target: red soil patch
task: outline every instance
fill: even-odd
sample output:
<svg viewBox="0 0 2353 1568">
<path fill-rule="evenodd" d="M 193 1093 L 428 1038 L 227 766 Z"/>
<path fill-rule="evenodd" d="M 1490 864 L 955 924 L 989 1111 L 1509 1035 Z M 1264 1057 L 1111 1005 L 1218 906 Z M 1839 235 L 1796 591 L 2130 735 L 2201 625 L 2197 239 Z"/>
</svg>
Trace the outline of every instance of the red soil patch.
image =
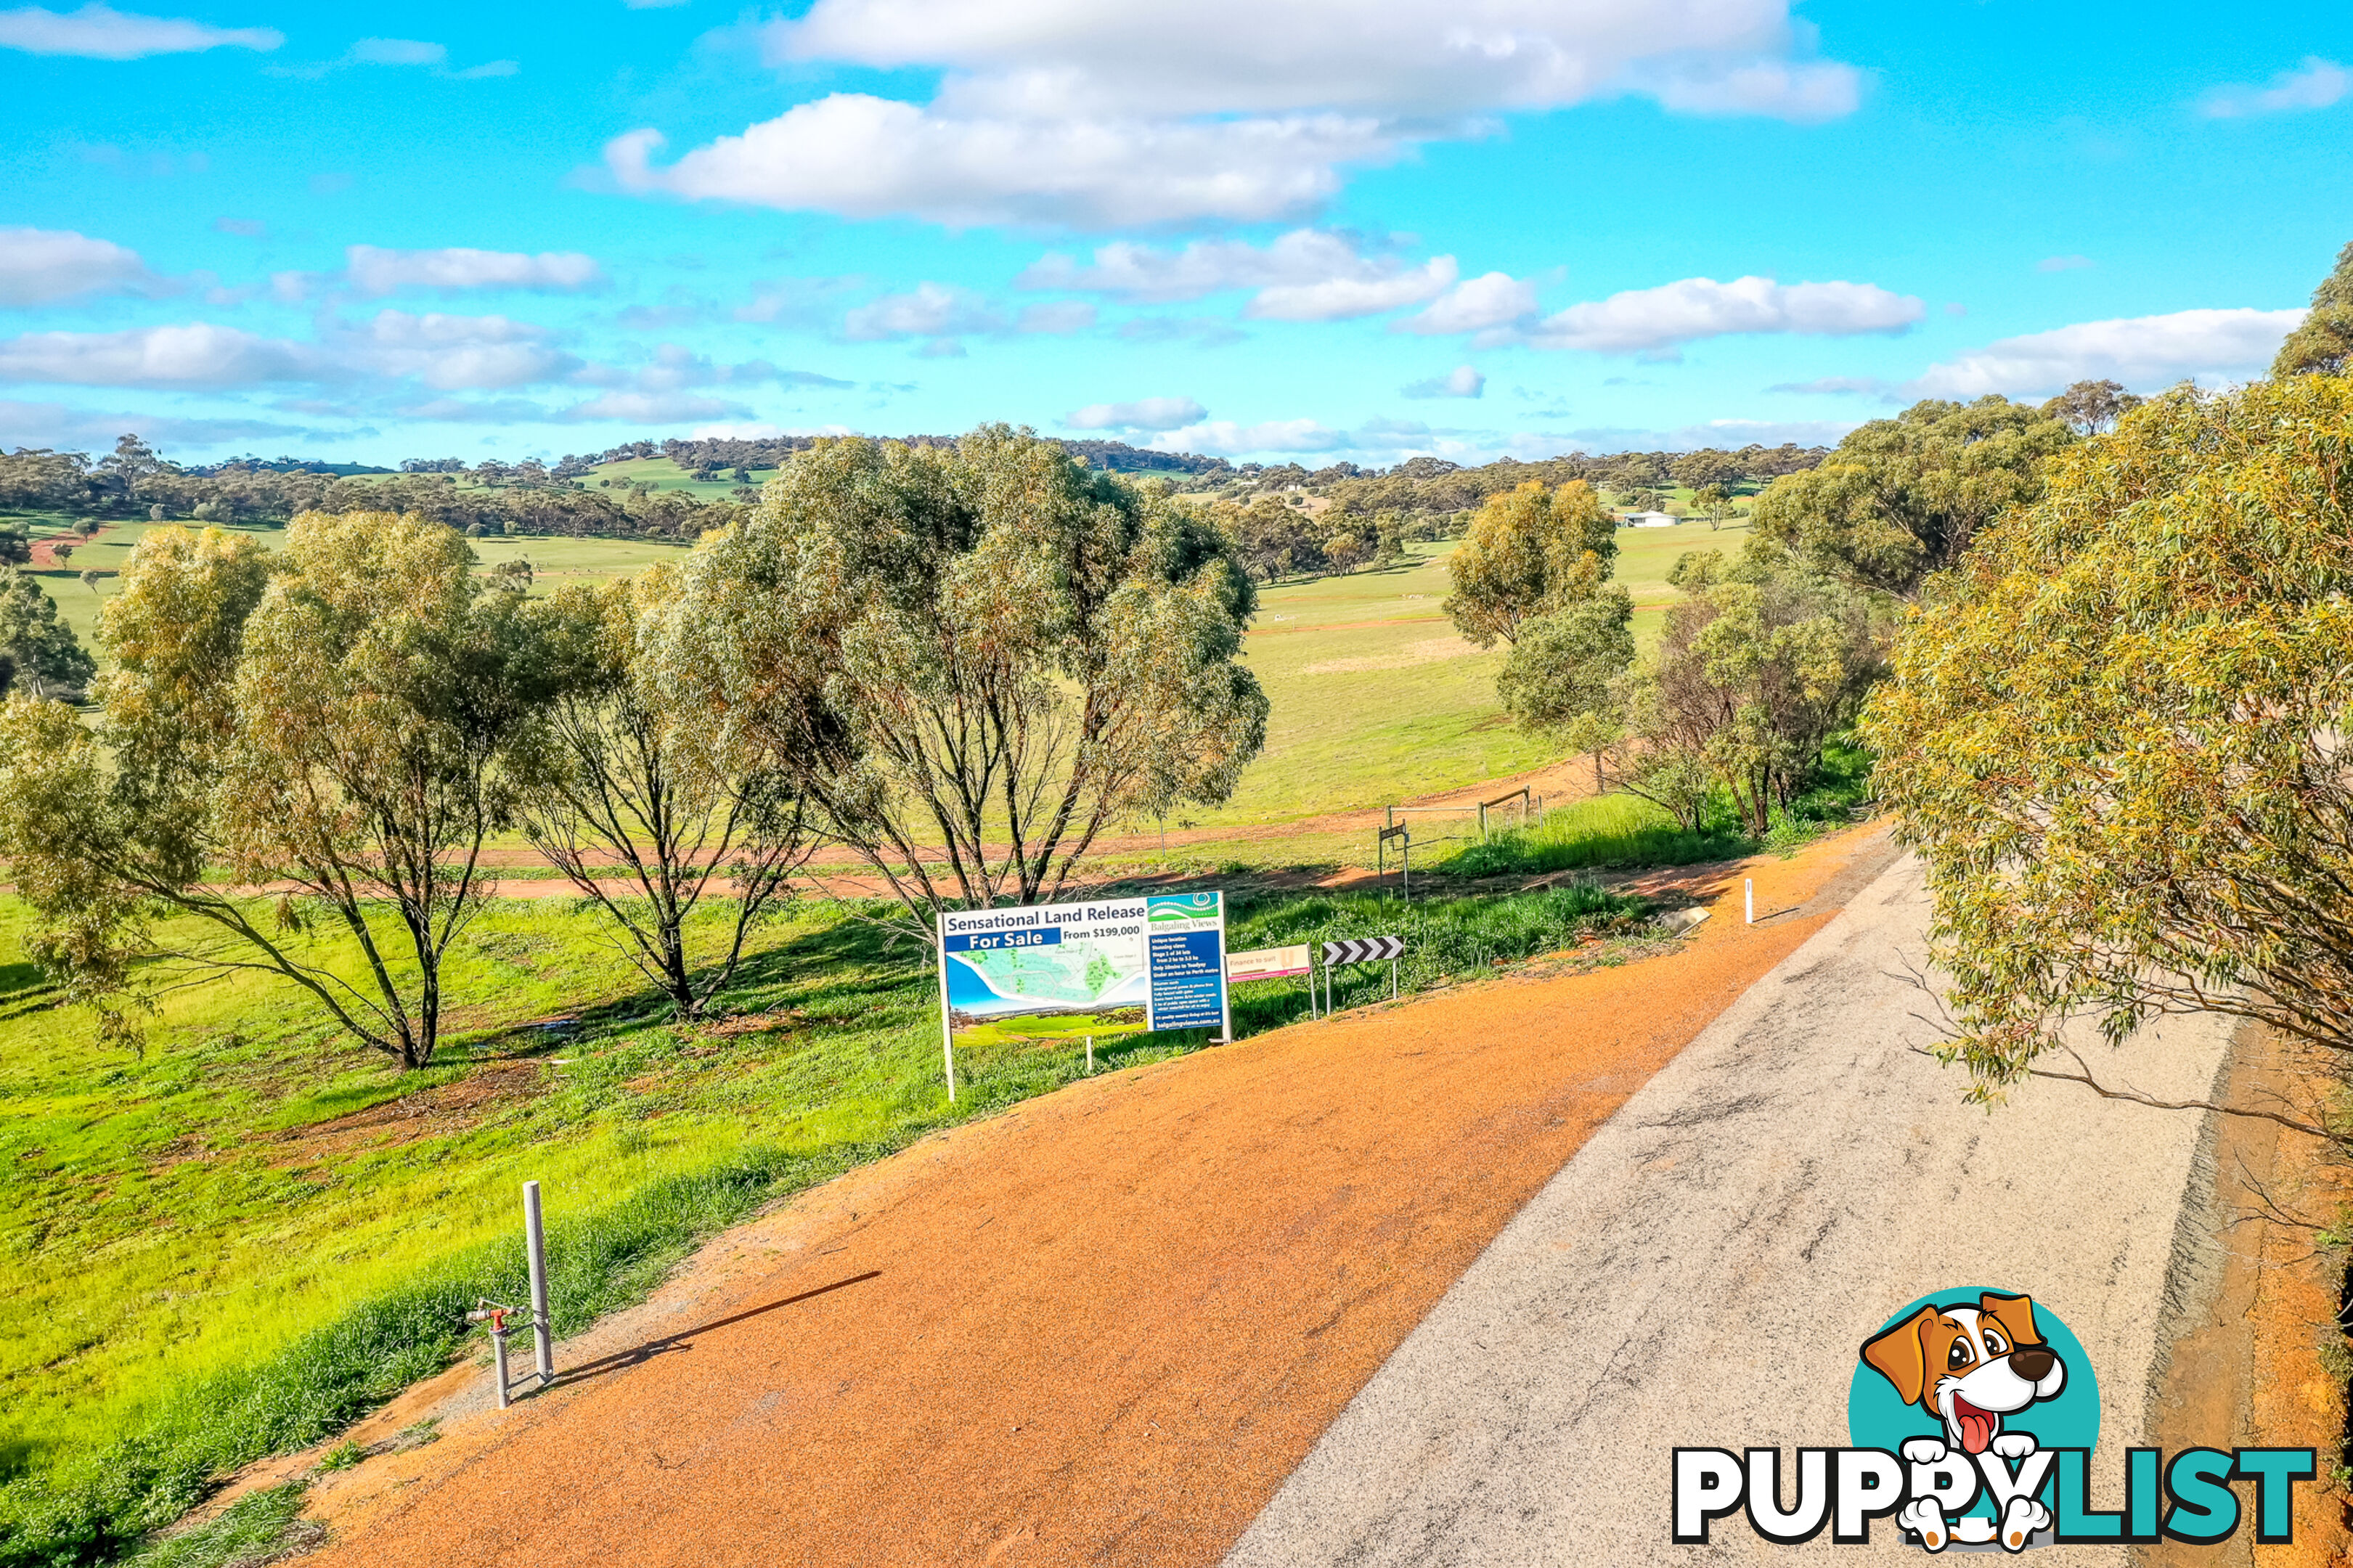
<svg viewBox="0 0 2353 1568">
<path fill-rule="evenodd" d="M 496 1106 L 535 1096 L 546 1088 L 539 1063 L 527 1062 L 483 1068 L 461 1079 L 413 1093 L 340 1117 L 290 1130 L 277 1135 L 285 1149 L 272 1163 L 281 1166 L 305 1165 L 358 1148 L 385 1146 L 465 1131 L 479 1122 Z"/>
<path fill-rule="evenodd" d="M 60 544 L 79 550 L 83 545 L 94 542 L 105 533 L 106 530 L 102 528 L 88 538 L 58 536 L 34 541 L 30 545 L 29 566 L 35 569 L 49 570 L 70 569 L 70 562 L 57 559 L 54 549 Z"/>
<path fill-rule="evenodd" d="M 1501 1227 L 1608 1116 L 1745 989 L 1805 940 L 1891 851 L 1866 828 L 1753 869 L 1765 923 L 1744 925 L 1736 899 L 1671 955 L 1560 979 L 1509 979 L 1277 1032 L 1187 1058 L 1084 1081 L 825 1185 L 717 1244 L 654 1301 L 563 1351 L 565 1383 L 502 1414 L 484 1410 L 475 1369 L 457 1369 L 360 1429 L 363 1444 L 439 1405 L 444 1440 L 322 1479 L 313 1499 L 339 1536 L 315 1561 L 323 1565 L 1104 1563 L 1208 1564 L 1219 1558 L 1343 1406 Z"/>
</svg>

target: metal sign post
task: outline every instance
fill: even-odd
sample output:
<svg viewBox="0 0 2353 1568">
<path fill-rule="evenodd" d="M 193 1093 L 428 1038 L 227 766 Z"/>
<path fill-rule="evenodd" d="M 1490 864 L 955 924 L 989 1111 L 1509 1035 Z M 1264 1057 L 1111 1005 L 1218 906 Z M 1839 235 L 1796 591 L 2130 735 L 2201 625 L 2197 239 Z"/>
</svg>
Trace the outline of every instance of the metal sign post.
<svg viewBox="0 0 2353 1568">
<path fill-rule="evenodd" d="M 1403 950 L 1402 935 L 1386 935 L 1371 938 L 1345 939 L 1323 942 L 1320 951 L 1324 972 L 1325 1008 L 1327 1014 L 1335 1010 L 1333 1000 L 1332 974 L 1336 965 L 1388 961 L 1392 964 L 1392 1000 L 1399 996 L 1399 976 L 1398 964 Z"/>
<path fill-rule="evenodd" d="M 1393 838 L 1401 840 L 1402 851 L 1405 857 L 1406 897 L 1409 899 L 1409 858 L 1411 840 L 1409 825 L 1400 824 L 1380 829 L 1377 848 L 1377 879 L 1386 876 L 1386 846 Z"/>
<path fill-rule="evenodd" d="M 955 1084 L 954 1062 L 954 1031 L 953 1011 L 950 1000 L 947 951 L 947 915 L 943 911 L 936 918 L 936 941 L 935 956 L 939 970 L 942 1016 L 943 1020 L 944 1075 L 948 1102 L 953 1105 L 955 1099 Z"/>
</svg>

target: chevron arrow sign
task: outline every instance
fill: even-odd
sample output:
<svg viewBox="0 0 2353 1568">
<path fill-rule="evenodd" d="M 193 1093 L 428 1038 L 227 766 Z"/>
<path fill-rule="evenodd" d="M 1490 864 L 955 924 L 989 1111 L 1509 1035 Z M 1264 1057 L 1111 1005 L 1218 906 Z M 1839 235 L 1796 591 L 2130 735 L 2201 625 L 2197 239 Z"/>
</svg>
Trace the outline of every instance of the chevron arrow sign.
<svg viewBox="0 0 2353 1568">
<path fill-rule="evenodd" d="M 1404 942 L 1401 936 L 1390 935 L 1363 939 L 1352 939 L 1324 942 L 1322 946 L 1322 961 L 1325 965 L 1356 963 L 1396 959 L 1401 956 Z"/>
</svg>

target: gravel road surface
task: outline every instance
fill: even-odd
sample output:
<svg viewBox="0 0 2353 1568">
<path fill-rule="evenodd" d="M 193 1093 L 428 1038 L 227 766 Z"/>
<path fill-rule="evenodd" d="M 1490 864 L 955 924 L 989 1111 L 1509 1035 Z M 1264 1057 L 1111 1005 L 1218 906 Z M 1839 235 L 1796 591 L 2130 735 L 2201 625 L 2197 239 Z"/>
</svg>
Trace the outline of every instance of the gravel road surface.
<svg viewBox="0 0 2353 1568">
<path fill-rule="evenodd" d="M 1893 866 L 1639 1090 L 1507 1226 L 1338 1417 L 1226 1559 L 1229 1568 L 1687 1563 L 1697 1558 L 1784 1559 L 1736 1515 L 1717 1523 L 1708 1550 L 1670 1544 L 1670 1452 L 1675 1446 L 1841 1446 L 1857 1347 L 1884 1316 L 1927 1291 L 2003 1283 L 2058 1312 L 2090 1352 L 2103 1392 L 2103 1427 L 2092 1470 L 2094 1500 L 2116 1498 L 2125 1447 L 2140 1439 L 2178 1273 L 2176 1228 L 2199 1171 L 2202 1117 L 2105 1100 L 2078 1085 L 2036 1080 L 1993 1114 L 1960 1103 L 1965 1079 L 1916 1050 L 1936 1037 L 1937 1002 L 1919 986 L 1928 908 L 1916 861 Z M 2228 1027 L 2217 1019 L 2153 1025 L 2122 1051 L 2085 1050 L 2099 1076 L 2169 1100 L 2206 1097 L 2226 1054 Z M 1800 1551 L 1848 1561 L 1921 1557 L 1883 1520 L 1866 1550 L 1818 1541 Z M 2122 1549 L 2039 1550 L 2035 1563 L 2122 1562 Z"/>
</svg>

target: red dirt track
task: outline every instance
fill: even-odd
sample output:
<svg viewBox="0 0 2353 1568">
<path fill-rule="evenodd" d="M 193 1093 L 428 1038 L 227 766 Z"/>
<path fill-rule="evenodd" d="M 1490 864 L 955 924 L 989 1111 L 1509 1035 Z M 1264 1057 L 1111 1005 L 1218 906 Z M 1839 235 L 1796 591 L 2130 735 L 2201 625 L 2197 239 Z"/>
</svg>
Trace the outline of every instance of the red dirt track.
<svg viewBox="0 0 2353 1568">
<path fill-rule="evenodd" d="M 1755 863 L 1758 910 L 1793 911 L 1745 928 L 1736 879 L 1696 938 L 1675 954 L 1588 973 L 1481 984 L 1083 1082 L 815 1190 L 722 1242 L 647 1308 L 559 1352 L 559 1368 L 635 1349 L 505 1413 L 451 1411 L 441 1441 L 323 1479 L 313 1498 L 337 1539 L 311 1562 L 321 1565 L 696 1565 L 1017 1563 L 1210 1564 L 1223 1554 L 1331 1421 L 1498 1230 L 1625 1099 L 1742 992 L 1825 921 L 1862 868 L 1889 853 L 1877 829 L 1859 829 L 1786 860 Z M 465 1367 L 374 1420 L 362 1440 L 417 1418 L 420 1398 L 480 1383 Z"/>
</svg>

